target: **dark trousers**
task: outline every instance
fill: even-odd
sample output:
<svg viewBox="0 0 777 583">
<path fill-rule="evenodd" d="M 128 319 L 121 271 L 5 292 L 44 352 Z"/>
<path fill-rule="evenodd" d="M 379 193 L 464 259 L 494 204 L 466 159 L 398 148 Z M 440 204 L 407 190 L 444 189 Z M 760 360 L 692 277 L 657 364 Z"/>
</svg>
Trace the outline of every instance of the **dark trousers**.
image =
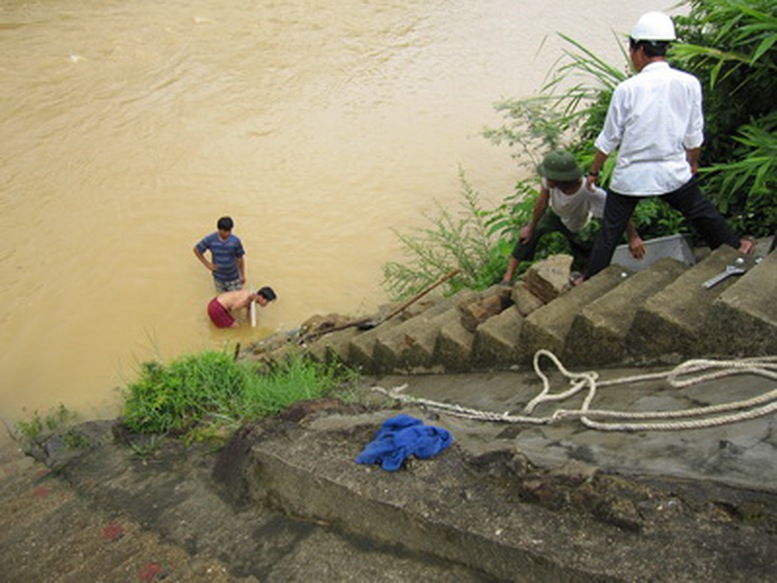
<svg viewBox="0 0 777 583">
<path fill-rule="evenodd" d="M 533 231 L 532 236 L 528 241 L 524 242 L 519 239 L 516 243 L 513 250 L 512 255 L 519 263 L 525 261 L 533 261 L 537 247 L 541 239 L 546 235 L 555 232 L 559 232 L 566 238 L 569 243 L 576 263 L 584 264 L 587 260 L 591 250 L 591 246 L 566 227 L 561 220 L 551 209 L 547 209 Z"/>
<path fill-rule="evenodd" d="M 694 227 L 710 248 L 715 249 L 724 243 L 738 249 L 740 243 L 739 239 L 715 206 L 704 196 L 694 178 L 679 189 L 659 197 L 681 213 Z M 597 237 L 591 254 L 589 266 L 585 276 L 588 279 L 609 265 L 616 247 L 620 241 L 629 220 L 641 197 L 624 195 L 608 191 L 600 232 Z"/>
</svg>

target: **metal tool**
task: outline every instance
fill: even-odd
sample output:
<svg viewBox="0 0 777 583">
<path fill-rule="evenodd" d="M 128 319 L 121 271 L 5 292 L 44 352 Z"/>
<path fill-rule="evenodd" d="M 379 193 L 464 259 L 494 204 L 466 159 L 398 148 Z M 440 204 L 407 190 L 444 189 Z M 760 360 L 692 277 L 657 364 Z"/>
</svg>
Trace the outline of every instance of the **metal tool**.
<svg viewBox="0 0 777 583">
<path fill-rule="evenodd" d="M 735 265 L 727 265 L 723 272 L 704 282 L 702 285 L 705 289 L 709 289 L 731 276 L 744 274 L 746 270 L 744 266 L 744 260 L 740 258 L 736 260 Z"/>
</svg>

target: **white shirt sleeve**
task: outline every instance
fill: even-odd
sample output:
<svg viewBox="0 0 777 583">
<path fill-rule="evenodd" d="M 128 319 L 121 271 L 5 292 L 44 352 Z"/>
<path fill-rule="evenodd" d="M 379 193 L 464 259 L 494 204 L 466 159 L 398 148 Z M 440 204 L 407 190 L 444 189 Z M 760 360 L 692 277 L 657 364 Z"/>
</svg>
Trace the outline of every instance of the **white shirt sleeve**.
<svg viewBox="0 0 777 583">
<path fill-rule="evenodd" d="M 696 78 L 692 78 L 695 82 L 688 88 L 691 94 L 689 98 L 692 104 L 692 111 L 688 126 L 683 141 L 683 146 L 687 149 L 693 149 L 701 146 L 704 138 L 703 133 L 704 123 L 702 103 L 702 94 L 700 82 Z"/>
<path fill-rule="evenodd" d="M 601 131 L 594 144 L 596 148 L 605 154 L 609 155 L 618 147 L 621 141 L 623 128 L 622 118 L 624 114 L 622 102 L 623 100 L 623 90 L 618 86 L 614 91 L 609 105 L 602 131 Z"/>
</svg>

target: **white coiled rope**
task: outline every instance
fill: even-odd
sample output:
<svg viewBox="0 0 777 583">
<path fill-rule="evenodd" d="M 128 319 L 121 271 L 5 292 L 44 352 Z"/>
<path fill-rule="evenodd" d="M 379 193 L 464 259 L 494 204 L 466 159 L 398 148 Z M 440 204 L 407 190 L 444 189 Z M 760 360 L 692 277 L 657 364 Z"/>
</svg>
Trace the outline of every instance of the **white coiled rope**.
<svg viewBox="0 0 777 583">
<path fill-rule="evenodd" d="M 737 374 L 754 374 L 777 380 L 777 356 L 722 361 L 701 359 L 687 361 L 668 371 L 600 381 L 595 371 L 573 373 L 567 370 L 553 353 L 543 349 L 534 354 L 533 367 L 543 384 L 543 390 L 525 406 L 523 415 L 491 412 L 405 395 L 406 385 L 392 389 L 377 387 L 373 389 L 401 402 L 420 405 L 460 417 L 485 421 L 521 424 L 550 424 L 566 419 L 577 418 L 589 428 L 606 431 L 662 431 L 706 428 L 748 420 L 774 413 L 777 409 L 777 388 L 753 398 L 729 403 L 672 411 L 632 412 L 590 408 L 598 388 L 661 379 L 665 379 L 673 388 L 680 388 Z M 588 390 L 580 409 L 558 409 L 549 416 L 541 417 L 530 416 L 540 403 L 566 400 L 583 390 Z M 570 388 L 564 392 L 551 394 L 550 380 L 539 364 L 543 357 L 550 359 L 571 384 Z M 610 423 L 602 420 L 627 420 Z"/>
</svg>

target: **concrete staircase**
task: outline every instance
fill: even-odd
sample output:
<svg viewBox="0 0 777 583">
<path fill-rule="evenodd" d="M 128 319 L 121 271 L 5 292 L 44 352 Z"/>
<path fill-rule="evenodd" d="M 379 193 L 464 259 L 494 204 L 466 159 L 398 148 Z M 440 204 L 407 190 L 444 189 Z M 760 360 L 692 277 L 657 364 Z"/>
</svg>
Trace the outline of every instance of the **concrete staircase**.
<svg viewBox="0 0 777 583">
<path fill-rule="evenodd" d="M 102 507 L 83 497 L 68 483 L 49 468 L 25 455 L 13 441 L 2 439 L 0 443 L 0 580 L 22 582 L 123 582 L 152 581 L 223 582 L 256 581 L 256 578 L 237 578 L 220 561 L 202 556 L 194 557 L 180 545 L 163 541 L 157 533 L 147 529 L 124 513 Z"/>
<path fill-rule="evenodd" d="M 549 349 L 566 363 L 577 365 L 672 364 L 682 359 L 708 357 L 747 357 L 777 354 L 777 303 L 774 298 L 777 285 L 777 252 L 757 260 L 752 256 L 744 257 L 731 247 L 721 247 L 693 266 L 668 258 L 659 260 L 643 271 L 633 272 L 614 264 L 582 285 L 565 291 L 549 301 L 545 289 L 533 294 L 528 277 L 511 287 L 496 286 L 478 294 L 467 290 L 455 296 L 415 306 L 412 310 L 366 332 L 353 327 L 323 335 L 306 345 L 311 356 L 320 361 L 337 360 L 360 369 L 367 374 L 402 374 L 519 369 L 528 367 L 537 349 Z M 708 290 L 701 285 L 740 258 L 745 261 L 746 274 L 730 277 Z"/>
<path fill-rule="evenodd" d="M 352 461 L 383 420 L 397 410 L 315 402 L 242 429 L 221 453 L 190 457 L 179 447 L 163 447 L 140 458 L 117 437 L 112 423 L 80 426 L 91 446 L 78 453 L 43 441 L 39 451 L 48 467 L 24 456 L 14 442 L 0 443 L 0 581 L 182 581 L 460 581 L 464 583 L 496 580 L 633 581 L 636 573 L 645 580 L 766 580 L 774 571 L 774 497 L 762 489 L 751 491 L 687 477 L 684 469 L 741 480 L 743 473 L 768 483 L 763 467 L 772 467 L 776 445 L 773 421 L 766 417 L 718 430 L 698 430 L 689 434 L 597 433 L 582 426 L 508 427 L 449 417 L 443 420 L 457 437 L 453 448 L 433 461 L 410 461 L 402 472 L 390 473 Z M 276 358 L 300 347 L 318 360 L 339 360 L 377 374 L 529 369 L 535 351 L 545 347 L 576 366 L 639 364 L 707 356 L 743 357 L 777 354 L 777 252 L 758 262 L 746 257 L 747 272 L 707 290 L 701 284 L 741 257 L 734 249 L 720 248 L 692 267 L 667 258 L 636 274 L 614 265 L 578 288 L 562 289 L 566 276 L 564 261 L 549 260 L 512 287 L 496 286 L 480 293 L 466 291 L 449 298 L 419 302 L 398 316 L 366 331 L 353 326 L 319 336 L 302 347 L 284 335 L 254 350 L 254 358 Z M 507 411 L 526 401 L 536 388 L 512 372 L 442 376 L 447 381 L 427 395 L 489 410 Z M 721 384 L 709 394 L 613 393 L 616 402 L 716 404 L 715 395 L 729 395 L 731 386 Z M 651 476 L 643 483 L 613 474 L 613 466 L 627 475 L 643 473 L 636 461 L 648 458 L 676 480 Z M 524 451 L 540 462 L 566 455 L 565 465 L 533 463 Z M 739 381 L 739 392 L 756 391 L 745 381 Z"/>
</svg>

